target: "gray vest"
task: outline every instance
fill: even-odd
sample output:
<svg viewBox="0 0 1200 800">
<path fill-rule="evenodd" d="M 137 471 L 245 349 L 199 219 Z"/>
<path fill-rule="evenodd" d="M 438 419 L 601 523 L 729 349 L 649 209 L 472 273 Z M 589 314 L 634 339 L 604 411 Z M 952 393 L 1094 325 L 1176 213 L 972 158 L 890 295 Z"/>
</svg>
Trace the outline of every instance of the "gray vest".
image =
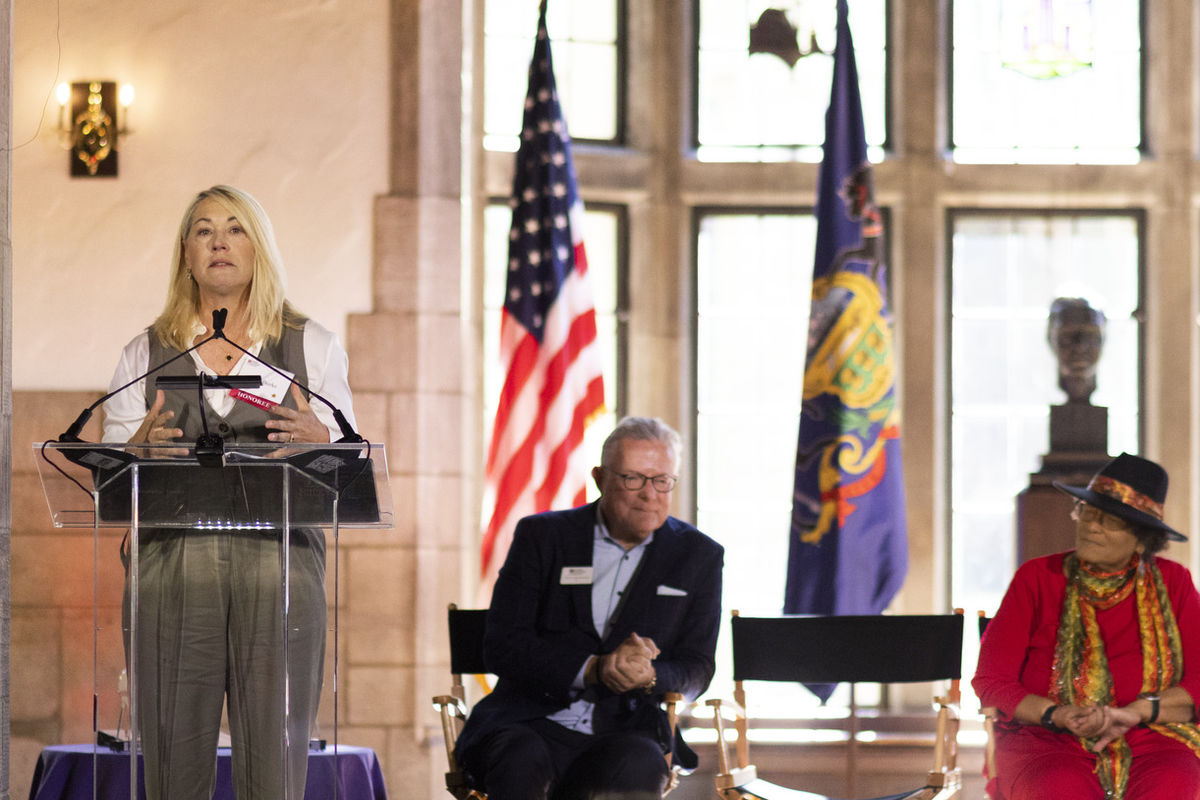
<svg viewBox="0 0 1200 800">
<path fill-rule="evenodd" d="M 206 403 L 204 409 L 210 433 L 218 434 L 228 443 L 267 442 L 269 430 L 264 423 L 275 416 L 251 403 L 236 401 L 227 417 L 217 413 Z M 285 320 L 299 325 L 299 329 L 284 325 L 280 339 L 264 345 L 258 355 L 259 359 L 279 369 L 293 374 L 296 382 L 306 386 L 308 381 L 303 346 L 305 317 Z M 164 410 L 173 410 L 175 415 L 168 424 L 183 429 L 183 441 L 194 440 L 204 432 L 197 390 L 166 390 Z M 190 356 L 183 356 L 147 378 L 146 402 L 147 410 L 152 406 L 155 396 L 153 379 L 157 375 L 196 376 L 195 364 Z M 149 369 L 153 369 L 179 354 L 177 350 L 162 345 L 152 330 L 148 328 L 149 346 Z M 294 409 L 296 404 L 289 390 L 281 404 Z"/>
</svg>

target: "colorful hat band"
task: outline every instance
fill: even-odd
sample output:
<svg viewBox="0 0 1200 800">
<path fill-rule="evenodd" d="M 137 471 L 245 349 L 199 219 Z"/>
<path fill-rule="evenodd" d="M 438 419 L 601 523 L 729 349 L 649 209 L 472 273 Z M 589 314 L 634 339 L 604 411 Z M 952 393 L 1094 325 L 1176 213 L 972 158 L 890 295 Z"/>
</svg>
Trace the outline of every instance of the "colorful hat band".
<svg viewBox="0 0 1200 800">
<path fill-rule="evenodd" d="M 1162 503 L 1155 501 L 1143 493 L 1139 492 L 1129 485 L 1106 476 L 1097 475 L 1088 483 L 1088 488 L 1098 493 L 1114 499 L 1152 516 L 1161 521 L 1164 515 Z"/>
</svg>

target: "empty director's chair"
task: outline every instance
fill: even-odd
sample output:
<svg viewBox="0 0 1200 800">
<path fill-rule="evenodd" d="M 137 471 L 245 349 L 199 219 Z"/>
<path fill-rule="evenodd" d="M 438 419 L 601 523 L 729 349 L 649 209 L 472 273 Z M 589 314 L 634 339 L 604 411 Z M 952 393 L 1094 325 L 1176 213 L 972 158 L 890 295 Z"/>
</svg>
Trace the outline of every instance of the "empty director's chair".
<svg viewBox="0 0 1200 800">
<path fill-rule="evenodd" d="M 949 681 L 946 695 L 933 697 L 937 711 L 933 763 L 924 784 L 878 800 L 947 800 L 960 796 L 961 774 L 956 762 L 963 625 L 962 614 L 909 616 L 790 616 L 763 618 L 742 617 L 734 610 L 731 622 L 734 689 L 734 703 L 711 700 L 718 740 L 717 796 L 725 800 L 819 800 L 826 796 L 788 789 L 758 778 L 749 753 L 745 681 L 818 683 L 863 682 L 894 683 Z M 854 775 L 858 756 L 857 720 L 853 707 L 848 744 L 848 773 Z M 730 761 L 723 714 L 727 712 L 734 718 L 736 729 L 736 765 Z"/>
<path fill-rule="evenodd" d="M 479 676 L 481 684 L 486 687 L 481 678 L 488 673 L 483 654 L 483 646 L 487 609 L 460 609 L 452 602 L 448 609 L 451 685 L 450 694 L 435 696 L 433 702 L 441 717 L 448 767 L 445 777 L 447 791 L 458 800 L 486 800 L 487 794 L 470 786 L 466 775 L 457 763 L 454 753 L 455 743 L 469 713 L 463 675 Z M 664 698 L 672 737 L 676 731 L 678 706 L 684 699 L 683 694 L 667 693 Z M 667 793 L 676 786 L 683 771 L 676 765 L 672 765 L 668 754 L 667 759 L 671 774 Z"/>
</svg>

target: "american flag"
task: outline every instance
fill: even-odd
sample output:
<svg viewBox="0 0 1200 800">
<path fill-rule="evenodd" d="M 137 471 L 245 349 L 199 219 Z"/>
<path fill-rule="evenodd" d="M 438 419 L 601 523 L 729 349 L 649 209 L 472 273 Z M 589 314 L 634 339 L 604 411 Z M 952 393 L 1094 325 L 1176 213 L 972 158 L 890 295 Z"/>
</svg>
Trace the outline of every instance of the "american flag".
<svg viewBox="0 0 1200 800">
<path fill-rule="evenodd" d="M 581 448 L 587 424 L 604 410 L 604 392 L 594 306 L 581 231 L 583 208 L 578 192 L 566 128 L 557 95 L 543 0 L 529 77 L 520 147 L 516 155 L 506 291 L 501 323 L 500 353 L 505 372 L 487 459 L 484 510 L 492 509 L 481 546 L 482 599 L 486 599 L 509 545 L 516 521 L 529 514 L 583 504 L 590 467 Z"/>
</svg>

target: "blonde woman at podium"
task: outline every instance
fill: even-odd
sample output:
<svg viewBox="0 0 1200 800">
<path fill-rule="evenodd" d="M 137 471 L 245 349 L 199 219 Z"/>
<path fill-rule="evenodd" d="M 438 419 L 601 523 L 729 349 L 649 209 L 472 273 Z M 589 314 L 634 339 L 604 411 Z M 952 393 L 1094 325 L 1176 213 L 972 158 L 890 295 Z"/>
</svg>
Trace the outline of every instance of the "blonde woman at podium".
<svg viewBox="0 0 1200 800">
<path fill-rule="evenodd" d="M 303 798 L 308 747 L 321 693 L 326 624 L 324 533 L 318 529 L 291 529 L 288 664 L 283 664 L 281 534 L 278 530 L 140 529 L 136 685 L 147 794 L 150 800 L 210 800 L 214 789 L 222 709 L 227 700 L 234 789 L 239 800 L 274 800 Z M 258 201 L 231 186 L 216 186 L 196 194 L 184 213 L 175 242 L 166 302 L 162 314 L 123 349 L 110 389 L 153 372 L 105 402 L 105 442 L 190 444 L 207 431 L 228 443 L 301 443 L 333 441 L 342 430 L 332 410 L 311 400 L 303 386 L 327 401 L 353 426 L 347 355 L 333 333 L 297 312 L 286 300 L 283 265 L 270 221 Z M 261 389 L 196 392 L 152 390 L 154 376 L 196 376 L 201 373 L 228 376 L 262 376 Z M 283 734 L 285 674 L 290 702 L 286 759 Z M 128 648 L 130 603 L 127 580 L 124 621 Z M 264 361 L 292 377 L 291 382 L 263 365 Z"/>
</svg>

